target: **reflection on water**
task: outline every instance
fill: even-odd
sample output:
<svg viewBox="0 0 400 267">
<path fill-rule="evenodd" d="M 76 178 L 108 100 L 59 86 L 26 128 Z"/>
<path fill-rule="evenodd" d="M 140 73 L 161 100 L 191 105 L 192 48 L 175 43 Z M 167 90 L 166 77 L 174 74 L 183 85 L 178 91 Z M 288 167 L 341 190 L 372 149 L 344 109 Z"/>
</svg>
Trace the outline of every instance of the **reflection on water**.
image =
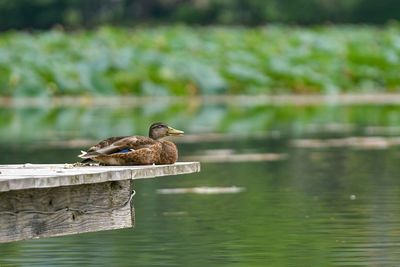
<svg viewBox="0 0 400 267">
<path fill-rule="evenodd" d="M 136 210 L 136 228 L 19 242 L 0 245 L 0 265 L 35 266 L 67 266 L 71 265 L 92 266 L 313 266 L 396 266 L 400 260 L 400 181 L 399 151 L 395 148 L 380 150 L 357 150 L 346 148 L 307 148 L 290 146 L 291 140 L 259 140 L 242 143 L 226 143 L 226 148 L 238 150 L 244 147 L 263 153 L 271 151 L 287 155 L 283 160 L 239 163 L 203 163 L 201 173 L 188 175 L 137 181 L 134 202 Z M 69 162 L 77 150 L 56 150 L 26 151 L 15 146 L 0 148 L 7 153 L 14 150 L 14 161 L 27 153 L 36 154 L 35 162 Z M 174 188 L 191 188 L 195 187 L 245 188 L 245 190 L 232 194 L 159 194 L 159 189 Z M 216 144 L 208 145 L 181 144 L 182 154 L 189 155 L 195 150 L 215 148 Z M 1 164 L 9 160 L 3 155 Z"/>
<path fill-rule="evenodd" d="M 0 106 L 0 140 L 6 140 L 15 142 L 52 141 L 65 141 L 87 139 L 101 140 L 109 136 L 115 136 L 137 134 L 147 134 L 150 122 L 163 121 L 179 129 L 183 129 L 188 133 L 202 135 L 213 133 L 223 133 L 228 134 L 232 137 L 242 136 L 275 136 L 280 137 L 281 135 L 303 137 L 304 134 L 326 133 L 347 135 L 357 131 L 362 134 L 375 135 L 387 134 L 400 135 L 400 105 L 385 105 L 363 104 L 352 106 L 341 105 L 333 103 L 329 105 L 300 105 L 285 103 L 281 105 L 273 105 L 273 102 L 263 101 L 256 101 L 253 105 L 241 104 L 237 101 L 232 102 L 226 101 L 220 102 L 204 101 L 200 98 L 180 98 L 174 101 L 168 99 L 149 99 L 141 103 L 141 99 L 129 99 L 119 104 L 118 99 L 110 99 L 108 104 L 102 103 L 83 103 L 79 105 L 55 105 L 47 104 L 30 106 L 17 104 L 9 107 Z M 216 135 L 207 137 L 215 139 Z"/>
</svg>

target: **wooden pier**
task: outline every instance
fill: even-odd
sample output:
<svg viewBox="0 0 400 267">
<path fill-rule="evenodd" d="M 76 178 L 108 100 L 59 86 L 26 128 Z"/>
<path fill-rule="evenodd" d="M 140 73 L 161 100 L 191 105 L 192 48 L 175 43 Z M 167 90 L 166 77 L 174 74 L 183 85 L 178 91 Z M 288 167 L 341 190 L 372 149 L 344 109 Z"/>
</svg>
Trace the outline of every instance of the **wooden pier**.
<svg viewBox="0 0 400 267">
<path fill-rule="evenodd" d="M 134 209 L 132 201 L 135 192 L 133 188 L 133 180 L 192 173 L 200 171 L 200 164 L 196 162 L 181 162 L 170 165 L 134 166 L 76 166 L 68 164 L 56 164 L 52 165 L 44 164 L 0 165 L 0 243 L 35 238 L 56 236 L 130 227 L 134 226 Z"/>
</svg>

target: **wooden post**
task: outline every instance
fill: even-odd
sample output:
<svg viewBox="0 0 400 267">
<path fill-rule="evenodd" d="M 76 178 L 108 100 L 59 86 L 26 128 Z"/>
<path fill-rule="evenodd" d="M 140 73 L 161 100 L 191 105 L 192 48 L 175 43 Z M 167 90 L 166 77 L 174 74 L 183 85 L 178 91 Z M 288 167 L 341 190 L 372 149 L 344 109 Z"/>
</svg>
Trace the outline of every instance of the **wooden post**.
<svg viewBox="0 0 400 267">
<path fill-rule="evenodd" d="M 182 163 L 177 165 L 149 166 L 110 167 L 101 166 L 72 168 L 61 165 L 14 165 L 0 166 L 0 243 L 35 238 L 65 235 L 96 231 L 125 228 L 134 226 L 133 189 L 133 179 L 148 178 L 167 175 L 174 175 L 199 171 L 201 166 L 197 163 Z"/>
</svg>

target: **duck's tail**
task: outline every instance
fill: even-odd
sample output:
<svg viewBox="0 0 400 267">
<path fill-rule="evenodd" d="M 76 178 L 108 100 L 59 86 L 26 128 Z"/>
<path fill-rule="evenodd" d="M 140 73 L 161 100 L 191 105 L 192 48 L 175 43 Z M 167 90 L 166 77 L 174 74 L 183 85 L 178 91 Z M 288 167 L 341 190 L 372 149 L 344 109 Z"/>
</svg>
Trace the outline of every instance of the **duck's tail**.
<svg viewBox="0 0 400 267">
<path fill-rule="evenodd" d="M 89 153 L 85 151 L 81 151 L 81 152 L 82 153 L 77 156 L 83 159 L 90 159 L 96 157 L 100 155 L 100 153 L 96 152 L 92 151 L 94 152 L 89 152 Z"/>
<path fill-rule="evenodd" d="M 81 150 L 81 154 L 78 155 L 78 157 L 82 158 L 86 159 L 84 158 L 89 158 L 87 157 L 88 153 L 85 151 Z"/>
</svg>

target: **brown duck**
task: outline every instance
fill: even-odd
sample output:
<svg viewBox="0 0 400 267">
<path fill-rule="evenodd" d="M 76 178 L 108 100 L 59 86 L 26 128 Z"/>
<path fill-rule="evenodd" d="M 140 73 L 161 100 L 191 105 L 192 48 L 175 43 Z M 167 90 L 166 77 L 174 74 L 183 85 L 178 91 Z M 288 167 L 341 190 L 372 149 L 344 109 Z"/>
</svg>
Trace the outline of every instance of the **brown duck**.
<svg viewBox="0 0 400 267">
<path fill-rule="evenodd" d="M 151 125 L 149 129 L 149 136 L 133 136 L 111 137 L 100 142 L 92 147 L 87 151 L 81 151 L 82 153 L 77 157 L 79 157 L 85 160 L 82 162 L 93 161 L 108 165 L 138 165 L 161 164 L 171 164 L 175 163 L 178 157 L 178 152 L 174 143 L 162 139 L 167 136 L 182 136 L 184 132 L 173 128 L 163 123 L 159 122 Z"/>
</svg>

